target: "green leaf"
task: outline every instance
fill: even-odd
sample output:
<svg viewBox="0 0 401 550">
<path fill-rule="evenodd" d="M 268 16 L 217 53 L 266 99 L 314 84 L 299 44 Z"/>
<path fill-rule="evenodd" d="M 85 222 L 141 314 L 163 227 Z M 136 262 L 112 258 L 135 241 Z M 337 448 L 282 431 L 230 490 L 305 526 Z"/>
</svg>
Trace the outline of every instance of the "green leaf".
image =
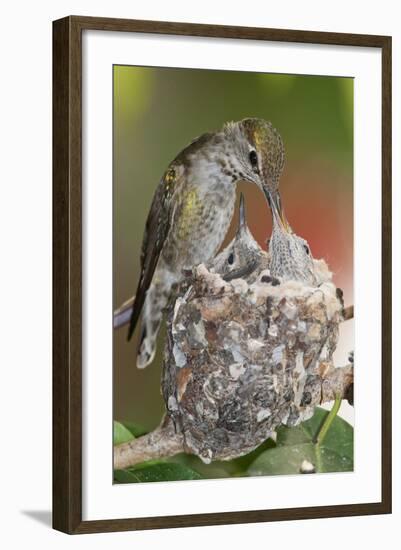
<svg viewBox="0 0 401 550">
<path fill-rule="evenodd" d="M 322 443 L 318 446 L 315 441 L 321 427 L 328 413 L 325 409 L 317 408 L 313 417 L 309 420 L 294 428 L 280 427 L 277 431 L 276 447 L 263 452 L 252 462 L 247 471 L 248 475 L 262 475 L 295 474 L 300 473 L 302 462 L 306 460 L 313 464 L 316 472 L 340 472 L 353 470 L 353 429 L 349 424 L 339 417 L 335 417 Z"/>
<path fill-rule="evenodd" d="M 172 463 L 157 463 L 159 464 L 145 465 L 124 470 L 114 470 L 114 480 L 118 483 L 131 483 L 154 482 L 167 481 L 192 480 L 201 479 L 202 477 L 199 473 L 183 465 Z"/>
<path fill-rule="evenodd" d="M 129 441 L 133 439 L 134 439 L 134 435 L 121 423 L 117 421 L 114 421 L 113 426 L 113 443 L 114 445 L 118 445 Z"/>
<path fill-rule="evenodd" d="M 238 469 L 232 461 L 214 461 L 210 464 L 206 464 L 199 458 L 193 455 L 181 453 L 169 458 L 169 461 L 186 466 L 200 474 L 202 478 L 209 479 L 229 478 L 235 475 Z"/>
<path fill-rule="evenodd" d="M 252 463 L 263 453 L 268 450 L 276 447 L 276 444 L 273 439 L 269 438 L 255 449 L 251 452 L 245 455 L 235 459 L 230 462 L 236 465 L 238 471 L 237 475 L 246 475 L 246 472 L 250 465 Z"/>
<path fill-rule="evenodd" d="M 114 482 L 117 483 L 134 483 L 138 482 L 138 479 L 128 470 L 114 470 Z"/>
<path fill-rule="evenodd" d="M 278 446 L 285 445 L 290 445 L 314 441 L 329 411 L 318 407 L 315 412 L 312 418 L 296 427 L 291 428 L 281 427 L 277 430 L 277 438 L 276 442 Z M 349 458 L 352 462 L 353 458 L 353 428 L 344 420 L 340 417 L 336 416 L 332 423 L 323 443 L 322 448 L 326 448 L 331 450 L 340 455 Z"/>
<path fill-rule="evenodd" d="M 257 456 L 266 450 L 275 446 L 273 439 L 268 439 L 253 451 L 241 457 L 227 461 L 213 461 L 212 463 L 208 464 L 203 463 L 201 459 L 193 455 L 182 453 L 169 458 L 170 461 L 187 466 L 201 474 L 202 478 L 211 479 L 227 478 L 245 476 L 249 464 L 255 460 Z"/>
<path fill-rule="evenodd" d="M 135 437 L 139 437 L 149 432 L 144 427 L 139 424 L 133 422 L 127 421 L 122 422 L 122 423 Z"/>
</svg>

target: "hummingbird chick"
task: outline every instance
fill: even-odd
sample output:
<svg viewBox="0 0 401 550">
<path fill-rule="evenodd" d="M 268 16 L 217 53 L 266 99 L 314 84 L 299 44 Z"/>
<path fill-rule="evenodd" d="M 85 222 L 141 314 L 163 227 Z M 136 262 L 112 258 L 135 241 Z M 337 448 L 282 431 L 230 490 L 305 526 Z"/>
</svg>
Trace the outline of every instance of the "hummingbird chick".
<svg viewBox="0 0 401 550">
<path fill-rule="evenodd" d="M 284 281 L 292 280 L 301 282 L 309 286 L 317 286 L 327 278 L 328 274 L 327 266 L 323 260 L 317 261 L 313 259 L 311 251 L 307 241 L 294 233 L 289 224 L 278 201 L 279 208 L 276 203 L 271 203 L 271 207 L 273 216 L 273 226 L 272 235 L 269 243 L 270 263 L 270 274 Z M 323 267 L 323 277 L 319 274 Z"/>
<path fill-rule="evenodd" d="M 196 265 L 207 262 L 214 257 L 223 241 L 231 221 L 235 204 L 237 182 L 241 180 L 255 184 L 262 191 L 272 207 L 280 210 L 278 188 L 284 162 L 284 147 L 280 135 L 270 122 L 256 118 L 249 118 L 236 122 L 226 123 L 220 131 L 204 134 L 188 145 L 170 164 L 156 189 L 146 223 L 141 255 L 141 271 L 129 326 L 128 339 L 132 336 L 142 311 L 137 367 L 143 368 L 153 361 L 155 353 L 157 336 L 164 310 L 171 296 L 173 288 L 183 279 L 183 271 L 191 270 Z"/>
<path fill-rule="evenodd" d="M 206 265 L 212 272 L 220 274 L 225 281 L 229 281 L 240 278 L 245 279 L 250 285 L 257 277 L 255 271 L 259 272 L 264 269 L 268 269 L 269 265 L 269 256 L 259 245 L 255 240 L 246 223 L 244 198 L 241 192 L 239 211 L 239 225 L 235 236 L 231 242 L 212 260 Z"/>
</svg>

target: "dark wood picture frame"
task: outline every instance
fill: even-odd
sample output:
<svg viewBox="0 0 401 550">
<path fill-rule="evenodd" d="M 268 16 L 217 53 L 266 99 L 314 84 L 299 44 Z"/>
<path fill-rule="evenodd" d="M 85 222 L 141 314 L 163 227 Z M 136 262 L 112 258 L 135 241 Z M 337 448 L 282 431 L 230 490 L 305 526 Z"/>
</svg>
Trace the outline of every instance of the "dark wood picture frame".
<svg viewBox="0 0 401 550">
<path fill-rule="evenodd" d="M 257 522 L 390 513 L 391 509 L 391 37 L 381 36 L 193 24 L 71 16 L 53 22 L 53 528 L 70 534 Z M 82 521 L 82 293 L 82 226 L 81 149 L 82 99 L 81 82 L 82 60 L 82 30 L 95 30 L 244 39 L 379 48 L 382 53 L 382 491 L 381 501 L 372 503 L 218 513 L 89 521 Z"/>
</svg>

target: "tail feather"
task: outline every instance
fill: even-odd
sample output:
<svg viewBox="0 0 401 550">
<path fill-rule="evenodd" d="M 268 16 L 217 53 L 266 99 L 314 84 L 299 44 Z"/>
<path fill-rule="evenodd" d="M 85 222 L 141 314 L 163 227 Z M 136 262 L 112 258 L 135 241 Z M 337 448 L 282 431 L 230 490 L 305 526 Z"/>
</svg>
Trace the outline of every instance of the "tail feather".
<svg viewBox="0 0 401 550">
<path fill-rule="evenodd" d="M 162 309 L 159 309 L 152 299 L 152 292 L 145 302 L 143 317 L 141 323 L 141 332 L 137 354 L 137 368 L 142 369 L 149 365 L 153 361 L 156 352 L 157 338 L 162 319 Z"/>
<path fill-rule="evenodd" d="M 170 287 L 166 285 L 166 278 L 162 277 L 161 279 L 151 284 L 146 294 L 146 299 L 143 306 L 143 313 L 141 323 L 141 332 L 137 357 L 137 368 L 144 368 L 153 361 L 156 351 L 157 337 L 161 323 L 165 306 L 168 300 Z M 136 323 L 137 319 L 133 311 L 132 321 Z"/>
<path fill-rule="evenodd" d="M 149 335 L 146 322 L 142 323 L 142 331 L 137 356 L 137 368 L 143 369 L 149 365 L 153 360 L 155 356 L 158 330 L 158 327 L 153 333 Z"/>
<path fill-rule="evenodd" d="M 144 285 L 139 285 L 132 311 L 128 333 L 128 341 L 132 336 L 142 312 L 139 345 L 137 355 L 137 364 L 138 368 L 144 368 L 153 361 L 156 351 L 157 338 L 163 315 L 164 310 L 168 302 L 172 286 L 179 278 L 176 273 L 172 273 L 167 270 L 160 270 L 154 278 L 149 286 L 144 291 Z"/>
</svg>

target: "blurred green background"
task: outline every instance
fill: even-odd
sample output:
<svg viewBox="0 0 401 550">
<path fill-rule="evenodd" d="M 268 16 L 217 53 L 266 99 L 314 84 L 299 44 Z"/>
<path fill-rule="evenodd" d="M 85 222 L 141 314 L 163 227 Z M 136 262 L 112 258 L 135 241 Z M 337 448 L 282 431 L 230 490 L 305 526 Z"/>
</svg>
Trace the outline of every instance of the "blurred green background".
<svg viewBox="0 0 401 550">
<path fill-rule="evenodd" d="M 344 290 L 346 305 L 353 302 L 353 80 L 349 78 L 181 69 L 114 66 L 114 166 L 113 170 L 114 208 L 114 308 L 118 307 L 135 292 L 139 274 L 139 256 L 145 222 L 154 191 L 168 164 L 184 146 L 202 133 L 219 129 L 224 122 L 254 116 L 269 119 L 282 135 L 286 151 L 286 162 L 281 184 L 281 193 L 287 216 L 294 230 L 308 240 L 315 258 L 324 257 L 334 274 L 334 282 Z M 159 347 L 155 362 L 144 370 L 138 370 L 135 364 L 137 336 L 127 344 L 125 328 L 114 332 L 114 419 L 135 421 L 151 431 L 159 422 L 164 409 L 160 391 L 162 343 Z M 248 223 L 255 237 L 263 245 L 271 230 L 271 220 L 268 208 L 255 186 L 241 184 L 240 189 L 245 193 Z M 345 355 L 352 348 L 353 323 L 348 322 L 346 336 L 340 341 Z M 235 227 L 236 217 L 232 223 L 231 235 Z"/>
</svg>

